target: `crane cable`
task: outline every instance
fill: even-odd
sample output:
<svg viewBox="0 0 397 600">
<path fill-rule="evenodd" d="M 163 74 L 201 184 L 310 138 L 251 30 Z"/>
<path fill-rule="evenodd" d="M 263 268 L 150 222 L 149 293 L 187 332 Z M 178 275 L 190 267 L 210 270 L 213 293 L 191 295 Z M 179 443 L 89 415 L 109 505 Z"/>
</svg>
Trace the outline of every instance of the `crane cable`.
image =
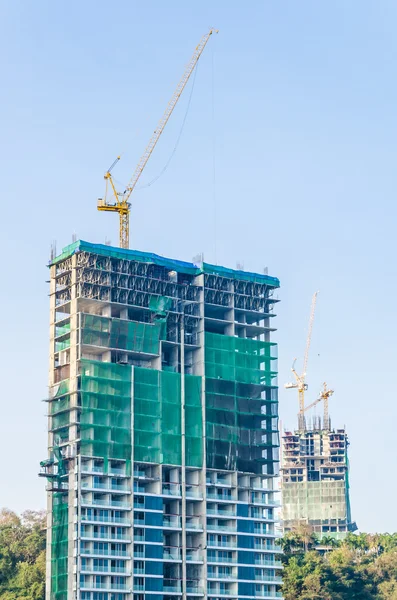
<svg viewBox="0 0 397 600">
<path fill-rule="evenodd" d="M 193 81 L 186 110 L 178 136 L 174 147 L 165 165 L 158 175 L 145 185 L 140 186 L 135 189 L 140 190 L 150 187 L 154 183 L 165 173 L 169 166 L 174 156 L 175 155 L 181 139 L 189 111 L 195 85 L 198 67 L 198 63 L 197 63 L 194 74 Z"/>
<path fill-rule="evenodd" d="M 216 187 L 216 140 L 215 117 L 215 74 L 214 45 L 212 46 L 211 77 L 211 102 L 212 124 L 212 189 L 213 214 L 214 224 L 214 251 L 215 263 L 217 266 L 217 237 L 218 213 Z"/>
</svg>

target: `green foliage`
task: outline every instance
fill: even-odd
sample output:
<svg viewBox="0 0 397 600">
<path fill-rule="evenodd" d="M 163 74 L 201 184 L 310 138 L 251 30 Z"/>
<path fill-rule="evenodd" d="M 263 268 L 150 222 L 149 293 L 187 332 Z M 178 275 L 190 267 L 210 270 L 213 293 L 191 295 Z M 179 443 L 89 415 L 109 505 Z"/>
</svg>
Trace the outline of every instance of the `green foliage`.
<svg viewBox="0 0 397 600">
<path fill-rule="evenodd" d="M 282 559 L 284 564 L 282 592 L 285 600 L 397 600 L 397 534 L 350 534 L 342 541 L 327 536 L 319 540 L 307 526 L 302 526 L 285 535 L 279 542 L 284 552 Z M 4 508 L 0 513 L 0 600 L 45 600 L 45 550 L 46 534 L 44 513 L 28 511 L 19 516 Z"/>
<path fill-rule="evenodd" d="M 40 512 L 28 511 L 20 517 L 4 508 L 0 513 L 0 600 L 44 600 L 45 578 L 45 548 L 46 538 L 44 514 Z"/>
<path fill-rule="evenodd" d="M 349 534 L 342 542 L 329 536 L 317 540 L 306 528 L 288 533 L 279 542 L 284 551 L 283 561 L 284 565 L 282 590 L 285 600 L 397 600 L 397 534 Z"/>
</svg>

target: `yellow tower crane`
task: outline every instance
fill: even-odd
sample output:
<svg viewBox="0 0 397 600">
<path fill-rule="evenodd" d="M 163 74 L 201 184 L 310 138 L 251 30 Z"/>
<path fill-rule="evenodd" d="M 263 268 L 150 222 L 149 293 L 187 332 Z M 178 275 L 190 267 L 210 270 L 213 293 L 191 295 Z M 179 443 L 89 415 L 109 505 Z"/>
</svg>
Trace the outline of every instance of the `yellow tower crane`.
<svg viewBox="0 0 397 600">
<path fill-rule="evenodd" d="M 111 174 L 112 169 L 120 159 L 119 155 L 111 166 L 106 172 L 104 176 L 106 183 L 105 197 L 98 200 L 98 205 L 97 207 L 99 211 L 107 211 L 119 213 L 120 225 L 120 247 L 129 249 L 129 222 L 130 206 L 129 199 L 151 155 L 179 99 L 207 43 L 214 32 L 218 31 L 212 28 L 204 35 L 195 50 L 186 68 L 182 77 L 177 86 L 171 99 L 141 158 L 136 167 L 131 179 L 123 192 L 118 192 Z M 114 201 L 109 203 L 107 199 L 108 186 L 109 182 L 111 187 Z"/>
<path fill-rule="evenodd" d="M 324 401 L 324 406 L 323 427 L 324 429 L 328 430 L 330 429 L 329 406 L 329 398 L 334 392 L 333 390 L 327 389 L 327 385 L 325 381 L 323 385 L 323 390 L 320 395 L 321 399 Z"/>
<path fill-rule="evenodd" d="M 305 406 L 304 402 L 305 392 L 308 388 L 306 381 L 306 375 L 309 351 L 311 342 L 312 331 L 314 319 L 317 298 L 318 292 L 315 292 L 312 298 L 308 332 L 302 372 L 300 376 L 295 369 L 296 358 L 294 361 L 291 369 L 296 382 L 284 384 L 286 389 L 292 389 L 290 388 L 298 389 L 299 404 L 298 423 L 299 430 L 305 429 L 305 419 L 304 415 L 305 411 Z"/>
<path fill-rule="evenodd" d="M 335 392 L 332 390 L 327 388 L 327 384 L 325 381 L 323 384 L 323 389 L 320 393 L 317 399 L 310 404 L 303 408 L 303 413 L 304 413 L 322 401 L 324 402 L 324 407 L 323 428 L 327 430 L 331 429 L 330 428 L 329 413 L 329 397 Z"/>
</svg>

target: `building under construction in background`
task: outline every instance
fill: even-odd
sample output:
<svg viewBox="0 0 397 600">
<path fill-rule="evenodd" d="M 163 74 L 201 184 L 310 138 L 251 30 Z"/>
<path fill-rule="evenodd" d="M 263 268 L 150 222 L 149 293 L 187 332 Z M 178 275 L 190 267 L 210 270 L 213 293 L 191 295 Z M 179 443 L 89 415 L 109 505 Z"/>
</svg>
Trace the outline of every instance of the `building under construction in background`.
<svg viewBox="0 0 397 600">
<path fill-rule="evenodd" d="M 50 358 L 48 406 L 49 448 L 48 459 L 42 462 L 42 474 L 48 481 L 47 600 L 170 600 L 191 598 L 280 599 L 280 548 L 276 545 L 275 508 L 279 506 L 273 484 L 278 468 L 277 346 L 271 338 L 278 279 L 262 274 L 249 273 L 202 263 L 198 266 L 142 252 L 76 241 L 50 262 Z"/>
<path fill-rule="evenodd" d="M 303 524 L 309 525 L 313 532 L 320 538 L 327 536 L 342 538 L 350 531 L 356 530 L 356 525 L 351 518 L 349 491 L 348 439 L 344 429 L 332 429 L 328 406 L 333 390 L 328 389 L 326 382 L 318 398 L 309 405 L 305 405 L 305 393 L 307 389 L 306 376 L 313 324 L 318 292 L 313 295 L 302 373 L 298 375 L 293 362 L 292 371 L 296 382 L 285 384 L 286 389 L 297 388 L 299 401 L 298 429 L 294 431 L 284 431 L 282 438 L 281 471 L 282 506 L 283 528 L 285 532 L 291 531 Z M 309 427 L 306 412 L 321 402 L 323 403 L 325 417 L 313 417 Z"/>
<path fill-rule="evenodd" d="M 314 418 L 311 426 L 293 431 L 284 431 L 282 435 L 281 473 L 282 489 L 282 510 L 284 531 L 287 532 L 297 528 L 302 523 L 307 524 L 318 537 L 332 536 L 340 539 L 357 528 L 351 517 L 349 490 L 348 439 L 345 429 L 333 429 L 323 426 L 320 417 Z"/>
</svg>

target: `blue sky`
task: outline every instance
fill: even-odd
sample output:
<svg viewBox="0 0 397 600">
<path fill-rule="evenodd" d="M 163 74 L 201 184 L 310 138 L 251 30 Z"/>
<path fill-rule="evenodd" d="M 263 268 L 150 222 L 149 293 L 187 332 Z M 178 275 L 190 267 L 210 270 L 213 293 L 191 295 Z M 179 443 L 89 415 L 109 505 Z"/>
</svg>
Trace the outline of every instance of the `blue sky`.
<svg viewBox="0 0 397 600">
<path fill-rule="evenodd" d="M 155 184 L 134 193 L 131 217 L 131 247 L 187 260 L 203 251 L 206 261 L 260 271 L 265 267 L 281 280 L 278 326 L 281 416 L 286 427 L 295 426 L 297 407 L 296 393 L 281 388 L 290 377 L 292 358 L 303 355 L 311 295 L 320 289 L 308 374 L 308 401 L 315 399 L 324 379 L 335 391 L 329 406 L 335 427 L 346 425 L 350 438 L 352 512 L 362 531 L 397 531 L 394 433 L 397 414 L 394 383 L 396 333 L 395 296 L 397 291 L 395 259 L 397 102 L 395 29 L 397 6 L 393 1 L 371 2 L 366 0 L 213 2 L 105 1 L 66 2 L 13 0 L 0 6 L 2 77 L 0 104 L 2 195 L 0 234 L 2 250 L 1 338 L 2 410 L 0 420 L 0 505 L 20 510 L 45 506 L 44 482 L 36 477 L 39 461 L 46 456 L 45 404 L 48 364 L 48 260 L 51 241 L 56 239 L 59 250 L 77 236 L 92 242 L 118 241 L 117 217 L 96 212 L 96 198 L 104 194 L 103 173 L 119 153 L 123 153 L 114 177 L 127 182 L 198 41 L 212 24 L 220 29 L 201 57 L 182 138 L 167 170 Z M 148 184 L 162 169 L 172 153 L 186 111 L 191 87 L 190 82 L 140 182 Z"/>
</svg>

